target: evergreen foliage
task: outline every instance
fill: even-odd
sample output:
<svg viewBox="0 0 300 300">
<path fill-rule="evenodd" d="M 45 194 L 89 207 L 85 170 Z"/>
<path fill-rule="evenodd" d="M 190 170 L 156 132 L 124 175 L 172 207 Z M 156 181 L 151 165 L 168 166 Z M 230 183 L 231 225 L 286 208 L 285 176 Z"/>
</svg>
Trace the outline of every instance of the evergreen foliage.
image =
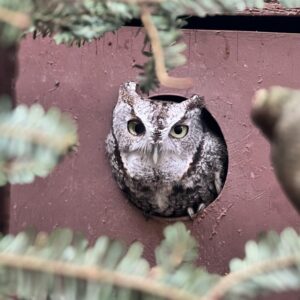
<svg viewBox="0 0 300 300">
<path fill-rule="evenodd" d="M 260 264 L 260 269 L 254 277 L 242 282 L 233 289 L 232 292 L 237 295 L 239 300 L 243 296 L 253 297 L 263 293 L 272 292 L 280 292 L 287 289 L 296 290 L 300 288 L 300 240 L 298 235 L 295 230 L 291 228 L 287 228 L 279 235 L 272 230 L 268 234 L 261 236 L 258 242 L 252 241 L 248 241 L 245 246 L 245 259 L 233 259 L 230 263 L 230 269 L 232 273 L 237 272 L 247 272 L 249 277 L 249 266 L 252 270 Z M 276 263 L 272 263 L 276 261 L 288 268 L 277 268 Z M 293 263 L 298 260 L 298 263 Z"/>
<path fill-rule="evenodd" d="M 246 257 L 242 259 L 235 259 L 230 262 L 231 273 L 223 277 L 209 273 L 200 267 L 196 267 L 195 262 L 198 255 L 196 241 L 182 223 L 176 223 L 165 228 L 163 240 L 156 250 L 156 266 L 151 268 L 146 260 L 142 257 L 143 247 L 139 242 L 134 243 L 127 250 L 121 242 L 104 237 L 100 237 L 93 246 L 89 246 L 83 236 L 66 229 L 59 229 L 52 232 L 49 236 L 45 233 L 37 233 L 31 230 L 19 233 L 16 237 L 9 235 L 0 238 L 0 297 L 10 297 L 14 294 L 21 299 L 84 299 L 88 300 L 99 299 L 118 299 L 122 300 L 145 299 L 207 300 L 212 299 L 242 299 L 246 296 L 252 298 L 258 294 L 293 289 L 300 289 L 300 236 L 291 228 L 285 230 L 279 235 L 273 231 L 260 238 L 259 242 L 250 241 L 246 245 Z"/>
<path fill-rule="evenodd" d="M 10 101 L 7 97 L 0 99 L 0 186 L 4 186 L 7 182 L 14 183 L 29 183 L 33 182 L 35 176 L 46 177 L 66 153 L 76 144 L 77 140 L 76 128 L 75 124 L 69 115 L 63 114 L 56 108 L 52 108 L 45 112 L 43 108 L 38 104 L 28 107 L 24 105 L 19 105 L 13 110 L 10 109 Z"/>
<path fill-rule="evenodd" d="M 18 41 L 23 32 L 35 32 L 35 36 L 40 34 L 44 36 L 51 35 L 58 44 L 63 43 L 70 45 L 80 45 L 101 37 L 107 32 L 115 31 L 127 22 L 135 18 L 142 18 L 147 10 L 151 15 L 150 19 L 158 36 L 158 40 L 149 39 L 153 51 L 142 51 L 148 58 L 145 64 L 137 66 L 141 69 L 139 77 L 141 88 L 145 93 L 157 87 L 160 83 L 173 87 L 186 87 L 190 85 L 191 81 L 174 82 L 168 78 L 164 82 L 164 70 L 159 70 L 157 63 L 158 59 L 153 57 L 154 48 L 161 48 L 162 56 L 162 65 L 167 71 L 184 64 L 186 59 L 182 52 L 186 46 L 180 42 L 181 32 L 180 28 L 184 22 L 180 16 L 193 14 L 202 17 L 209 15 L 226 13 L 231 14 L 251 7 L 263 8 L 264 4 L 263 0 L 173 0 L 168 1 L 142 0 L 70 0 L 66 1 L 52 0 L 0 0 L 0 20 L 6 21 L 0 28 L 0 39 L 9 45 Z M 300 7 L 300 0 L 280 0 L 282 4 L 288 7 Z M 148 44 L 150 30 L 145 26 L 147 37 L 144 42 Z M 20 11 L 24 14 L 15 14 Z"/>
</svg>

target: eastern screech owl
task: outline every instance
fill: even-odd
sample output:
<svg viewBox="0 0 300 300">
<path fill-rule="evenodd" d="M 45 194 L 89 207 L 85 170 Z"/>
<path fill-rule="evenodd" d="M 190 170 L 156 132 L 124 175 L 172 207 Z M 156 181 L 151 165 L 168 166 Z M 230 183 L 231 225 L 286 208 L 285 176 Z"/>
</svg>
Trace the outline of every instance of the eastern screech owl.
<svg viewBox="0 0 300 300">
<path fill-rule="evenodd" d="M 191 217 L 214 200 L 220 192 L 223 186 L 227 170 L 227 149 L 222 134 L 218 135 L 219 127 L 216 131 L 205 118 L 204 113 L 209 114 L 205 108 L 203 98 L 196 95 L 179 103 L 167 101 L 155 100 L 144 98 L 137 93 L 137 84 L 133 82 L 128 82 L 120 86 L 118 101 L 113 112 L 112 128 L 107 138 L 107 151 L 114 177 L 131 202 L 141 209 L 148 216 L 176 217 L 190 215 Z"/>
</svg>

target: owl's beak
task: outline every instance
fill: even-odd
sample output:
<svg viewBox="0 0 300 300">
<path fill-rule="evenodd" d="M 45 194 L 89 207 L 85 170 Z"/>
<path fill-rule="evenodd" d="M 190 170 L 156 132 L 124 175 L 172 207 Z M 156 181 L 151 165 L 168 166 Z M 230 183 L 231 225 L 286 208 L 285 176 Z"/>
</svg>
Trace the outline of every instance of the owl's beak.
<svg viewBox="0 0 300 300">
<path fill-rule="evenodd" d="M 155 144 L 153 147 L 152 154 L 152 158 L 154 165 L 156 165 L 158 161 L 159 155 L 159 145 Z"/>
</svg>

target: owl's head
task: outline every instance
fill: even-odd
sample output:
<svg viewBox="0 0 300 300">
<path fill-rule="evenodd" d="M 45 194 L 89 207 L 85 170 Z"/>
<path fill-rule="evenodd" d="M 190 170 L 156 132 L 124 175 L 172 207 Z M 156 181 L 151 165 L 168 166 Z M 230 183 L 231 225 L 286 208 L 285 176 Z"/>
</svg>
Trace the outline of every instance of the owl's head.
<svg viewBox="0 0 300 300">
<path fill-rule="evenodd" d="M 179 103 L 152 99 L 142 97 L 137 91 L 137 84 L 133 82 L 127 82 L 120 87 L 118 101 L 115 107 L 113 115 L 113 132 L 118 143 L 119 151 L 128 158 L 140 162 L 151 164 L 153 168 L 158 168 L 164 165 L 168 161 L 172 161 L 176 163 L 183 161 L 187 163 L 196 151 L 204 133 L 203 125 L 201 121 L 201 114 L 204 107 L 204 99 L 196 95 Z"/>
</svg>

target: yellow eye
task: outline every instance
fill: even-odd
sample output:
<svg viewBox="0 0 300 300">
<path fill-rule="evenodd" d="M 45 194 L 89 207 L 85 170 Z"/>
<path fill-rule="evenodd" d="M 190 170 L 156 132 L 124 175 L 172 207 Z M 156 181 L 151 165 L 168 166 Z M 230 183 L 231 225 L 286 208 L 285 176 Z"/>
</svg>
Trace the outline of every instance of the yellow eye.
<svg viewBox="0 0 300 300">
<path fill-rule="evenodd" d="M 127 127 L 129 132 L 130 133 L 136 136 L 141 135 L 145 133 L 145 128 L 143 124 L 140 120 L 135 119 L 128 121 Z"/>
<path fill-rule="evenodd" d="M 180 139 L 186 136 L 188 132 L 188 126 L 184 125 L 175 125 L 171 130 L 170 135 L 175 138 Z"/>
</svg>

